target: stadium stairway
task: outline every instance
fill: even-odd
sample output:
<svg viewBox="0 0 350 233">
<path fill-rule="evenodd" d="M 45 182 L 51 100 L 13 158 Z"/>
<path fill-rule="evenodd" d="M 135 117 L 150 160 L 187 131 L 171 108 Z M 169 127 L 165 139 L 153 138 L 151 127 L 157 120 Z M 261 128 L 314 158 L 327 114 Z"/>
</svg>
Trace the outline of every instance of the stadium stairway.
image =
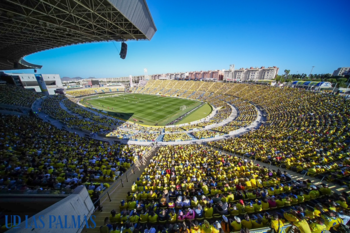
<svg viewBox="0 0 350 233">
<path fill-rule="evenodd" d="M 193 140 L 198 140 L 192 133 L 188 133 L 188 134 L 192 139 Z"/>
<path fill-rule="evenodd" d="M 214 93 L 213 92 L 211 93 L 210 94 L 207 98 L 207 99 L 211 97 Z"/>
<path fill-rule="evenodd" d="M 147 88 L 143 88 L 139 93 L 146 93 L 149 89 L 150 88 L 145 89 Z"/>
<path fill-rule="evenodd" d="M 167 92 L 167 94 L 166 94 L 167 96 L 176 96 L 176 94 L 179 90 L 176 90 L 173 92 L 173 89 L 170 89 L 170 91 L 169 92 Z M 172 92 L 173 92 L 173 93 Z"/>
<path fill-rule="evenodd" d="M 205 97 L 202 99 L 200 100 L 205 101 L 211 97 L 214 93 L 212 92 L 208 95 L 210 96 Z"/>
<path fill-rule="evenodd" d="M 196 91 L 192 91 L 194 92 L 187 97 L 188 98 L 189 98 L 196 93 Z"/>
<path fill-rule="evenodd" d="M 328 184 L 329 188 L 333 191 L 340 194 L 340 193 L 346 191 L 344 192 L 350 193 L 350 191 L 347 187 L 343 187 L 334 183 L 328 182 L 325 180 L 310 176 L 304 175 L 301 174 L 284 168 L 256 160 L 254 160 L 254 163 L 259 165 L 263 167 L 264 166 L 272 170 L 273 170 L 277 171 L 279 168 L 282 173 L 285 171 L 291 175 L 293 181 L 294 180 L 301 179 L 306 180 L 310 180 L 313 186 L 314 185 Z M 252 160 L 247 157 L 239 155 L 226 151 L 224 151 L 215 147 L 211 147 L 218 151 L 245 159 Z"/>
<path fill-rule="evenodd" d="M 72 112 L 73 111 L 68 110 L 68 108 L 64 105 L 62 101 L 60 103 L 60 107 L 71 115 L 78 117 L 79 119 L 83 119 L 85 118 L 80 115 Z"/>
<path fill-rule="evenodd" d="M 186 89 L 183 93 L 179 94 L 179 98 L 180 97 L 184 95 L 188 92 L 187 91 Z"/>
<path fill-rule="evenodd" d="M 200 99 L 205 93 L 204 91 L 201 95 L 196 98 L 196 99 Z"/>
<path fill-rule="evenodd" d="M 100 233 L 99 227 L 103 225 L 105 218 L 110 216 L 110 212 L 114 209 L 118 213 L 120 212 L 119 207 L 121 201 L 126 200 L 127 192 L 131 192 L 131 187 L 132 185 L 142 173 L 149 164 L 151 159 L 157 152 L 159 148 L 154 146 L 151 151 L 139 161 L 135 161 L 134 169 L 130 169 L 122 176 L 116 181 L 117 183 L 111 185 L 108 195 L 106 191 L 100 196 L 101 200 L 100 201 L 100 205 L 103 206 L 103 210 L 101 212 L 97 210 L 92 214 L 96 216 L 94 219 L 96 226 L 94 229 L 88 228 L 84 228 L 81 233 Z M 90 222 L 89 225 L 93 225 Z M 111 186 L 114 185 L 115 187 Z"/>
<path fill-rule="evenodd" d="M 172 89 L 168 89 L 167 91 L 163 93 L 163 95 L 167 95 Z"/>
<path fill-rule="evenodd" d="M 157 137 L 156 142 L 162 142 L 164 137 L 164 134 L 161 134 Z"/>
</svg>

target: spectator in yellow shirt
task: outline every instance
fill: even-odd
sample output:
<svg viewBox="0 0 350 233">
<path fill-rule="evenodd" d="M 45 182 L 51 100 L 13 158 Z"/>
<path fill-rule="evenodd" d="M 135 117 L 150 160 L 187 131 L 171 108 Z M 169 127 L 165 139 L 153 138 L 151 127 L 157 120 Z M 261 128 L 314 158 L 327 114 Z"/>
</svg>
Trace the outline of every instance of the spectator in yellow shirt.
<svg viewBox="0 0 350 233">
<path fill-rule="evenodd" d="M 233 221 L 231 222 L 231 226 L 232 226 L 234 231 L 240 231 L 242 229 L 242 225 L 241 220 L 240 218 L 235 216 Z"/>
<path fill-rule="evenodd" d="M 303 215 L 299 214 L 297 214 L 298 221 L 293 222 L 293 223 L 297 228 L 298 226 L 299 231 L 302 233 L 312 233 L 312 232 L 308 223 L 305 219 Z"/>
<path fill-rule="evenodd" d="M 283 231 L 283 226 L 284 226 L 283 222 L 279 219 L 278 215 L 274 215 L 273 219 L 271 221 L 271 226 L 270 224 L 271 229 L 272 229 L 277 233 L 282 233 Z"/>
<path fill-rule="evenodd" d="M 252 221 L 249 216 L 250 215 L 245 215 L 245 217 L 242 221 L 242 226 L 249 229 L 252 229 L 253 226 Z"/>
<path fill-rule="evenodd" d="M 316 220 L 316 222 L 311 223 L 310 226 L 312 232 L 315 233 L 321 233 L 327 231 L 327 227 L 326 227 L 324 219 L 320 217 L 319 216 Z"/>
</svg>

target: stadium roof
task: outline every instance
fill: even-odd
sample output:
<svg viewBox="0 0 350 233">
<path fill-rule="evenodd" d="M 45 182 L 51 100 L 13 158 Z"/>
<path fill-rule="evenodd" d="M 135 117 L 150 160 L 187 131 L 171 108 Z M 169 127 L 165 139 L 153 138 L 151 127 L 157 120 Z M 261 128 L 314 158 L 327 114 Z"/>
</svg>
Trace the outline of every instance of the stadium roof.
<svg viewBox="0 0 350 233">
<path fill-rule="evenodd" d="M 0 0 L 0 70 L 38 68 L 42 66 L 28 63 L 22 57 L 37 52 L 49 49 L 76 44 L 102 41 L 151 40 L 157 30 L 145 0 Z"/>
</svg>

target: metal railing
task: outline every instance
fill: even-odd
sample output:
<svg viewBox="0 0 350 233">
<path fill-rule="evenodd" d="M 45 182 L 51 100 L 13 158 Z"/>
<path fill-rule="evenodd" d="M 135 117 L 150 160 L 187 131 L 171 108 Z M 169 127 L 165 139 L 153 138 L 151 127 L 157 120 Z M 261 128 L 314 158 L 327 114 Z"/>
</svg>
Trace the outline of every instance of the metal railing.
<svg viewBox="0 0 350 233">
<path fill-rule="evenodd" d="M 107 198 L 108 198 L 111 203 L 112 200 L 109 194 L 111 194 L 121 185 L 123 188 L 124 186 L 123 180 L 125 176 L 126 182 L 128 182 L 128 174 L 135 174 L 135 169 L 134 171 L 135 166 L 135 162 L 125 173 L 121 174 L 109 188 L 105 190 L 93 204 L 94 204 L 95 207 L 97 202 L 98 203 L 100 200 L 100 204 L 104 203 Z M 103 200 L 101 199 L 105 197 L 107 197 Z M 96 208 L 95 209 L 96 211 Z"/>
<path fill-rule="evenodd" d="M 131 176 L 129 175 L 135 174 L 135 162 L 127 171 L 118 177 L 112 185 L 107 189 L 104 192 L 94 203 L 93 201 L 94 207 L 100 200 L 100 204 L 104 203 L 107 198 L 108 198 L 111 203 L 112 200 L 109 194 L 112 194 L 120 185 L 123 187 L 124 187 L 123 178 L 124 180 L 124 175 L 125 173 L 125 178 L 126 182 L 130 182 L 127 180 L 129 180 L 128 175 Z M 142 163 L 142 160 L 146 159 L 150 156 L 151 156 L 154 151 L 155 148 L 156 150 L 156 147 L 155 147 L 151 149 L 146 156 L 143 156 L 141 160 L 138 160 L 138 162 Z M 105 196 L 106 198 L 102 200 Z M 95 210 L 93 211 L 96 211 L 96 207 Z"/>
</svg>

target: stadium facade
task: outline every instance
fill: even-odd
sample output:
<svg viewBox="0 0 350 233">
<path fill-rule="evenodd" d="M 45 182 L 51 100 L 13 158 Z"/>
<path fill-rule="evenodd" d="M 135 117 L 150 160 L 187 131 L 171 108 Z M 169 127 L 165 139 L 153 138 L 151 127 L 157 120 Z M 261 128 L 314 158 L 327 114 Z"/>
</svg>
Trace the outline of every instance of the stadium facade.
<svg viewBox="0 0 350 233">
<path fill-rule="evenodd" d="M 35 74 L 25 74 L 19 73 L 21 74 L 11 73 L 6 74 L 10 76 L 14 79 L 20 80 L 19 81 L 20 85 L 26 89 L 33 90 L 37 92 L 42 92 L 42 91 L 38 82 L 35 76 Z M 41 75 L 46 85 L 48 93 L 51 95 L 55 95 L 55 90 L 58 89 L 63 88 L 63 85 L 59 74 L 43 74 Z"/>
</svg>

